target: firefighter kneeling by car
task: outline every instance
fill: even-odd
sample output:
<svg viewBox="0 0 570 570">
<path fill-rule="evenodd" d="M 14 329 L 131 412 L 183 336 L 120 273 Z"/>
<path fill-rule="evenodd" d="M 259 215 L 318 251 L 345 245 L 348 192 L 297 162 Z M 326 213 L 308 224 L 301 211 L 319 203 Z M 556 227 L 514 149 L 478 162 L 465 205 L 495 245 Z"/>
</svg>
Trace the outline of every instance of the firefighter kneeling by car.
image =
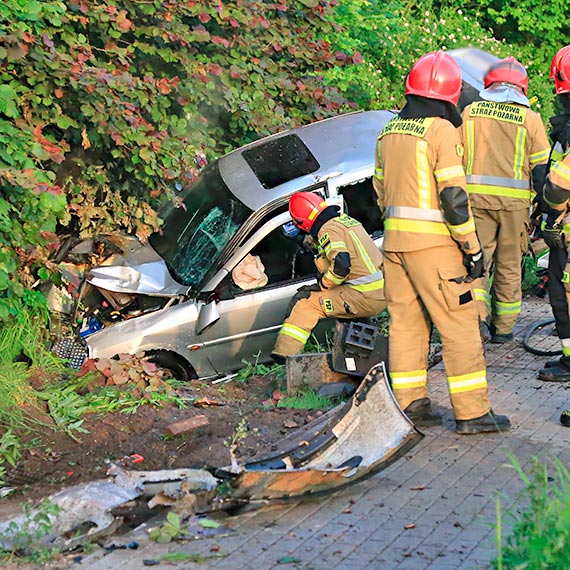
<svg viewBox="0 0 570 570">
<path fill-rule="evenodd" d="M 284 363 L 286 355 L 300 354 L 318 321 L 323 318 L 338 318 L 351 319 L 375 316 L 386 308 L 384 293 L 384 278 L 381 270 L 382 258 L 379 250 L 360 222 L 345 214 L 340 214 L 339 206 L 329 206 L 318 194 L 307 192 L 297 192 L 290 198 L 289 209 L 294 225 L 302 231 L 311 235 L 317 241 L 318 253 L 315 262 L 319 275 L 317 284 L 302 287 L 291 300 L 286 317 L 271 355 L 276 362 Z"/>
</svg>

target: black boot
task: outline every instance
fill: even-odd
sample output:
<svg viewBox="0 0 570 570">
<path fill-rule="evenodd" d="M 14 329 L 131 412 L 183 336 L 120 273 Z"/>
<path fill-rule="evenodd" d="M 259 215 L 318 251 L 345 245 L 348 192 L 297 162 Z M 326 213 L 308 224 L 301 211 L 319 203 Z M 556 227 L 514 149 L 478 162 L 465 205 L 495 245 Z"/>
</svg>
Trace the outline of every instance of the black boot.
<svg viewBox="0 0 570 570">
<path fill-rule="evenodd" d="M 428 398 L 423 398 L 414 401 L 409 404 L 404 411 L 404 412 L 415 425 L 419 427 L 428 427 L 442 424 L 442 415 L 432 412 L 431 407 L 431 400 Z"/>
<path fill-rule="evenodd" d="M 511 425 L 507 416 L 493 414 L 495 413 L 491 410 L 487 413 L 480 417 L 467 420 L 456 420 L 456 432 L 460 434 L 474 434 L 499 431 L 505 431 L 509 429 Z"/>
<path fill-rule="evenodd" d="M 491 337 L 490 342 L 496 344 L 503 344 L 512 341 L 514 338 L 513 333 L 494 333 Z"/>
<path fill-rule="evenodd" d="M 282 355 L 275 353 L 272 352 L 270 355 L 274 362 L 278 364 L 285 364 L 286 362 L 286 357 Z"/>
<path fill-rule="evenodd" d="M 514 337 L 512 332 L 508 333 L 498 333 L 494 324 L 490 324 L 490 333 L 491 335 L 490 342 L 496 344 L 503 344 L 512 341 Z"/>
<path fill-rule="evenodd" d="M 570 382 L 570 370 L 560 362 L 557 365 L 543 368 L 538 373 L 538 378 L 543 381 L 554 382 Z"/>
<path fill-rule="evenodd" d="M 557 367 L 561 366 L 560 365 L 560 359 L 555 359 L 557 360 L 551 360 L 544 363 L 544 367 L 543 368 L 547 369 Z"/>
<path fill-rule="evenodd" d="M 563 411 L 560 417 L 560 421 L 562 425 L 566 427 L 570 427 L 570 410 L 567 410 Z"/>
</svg>

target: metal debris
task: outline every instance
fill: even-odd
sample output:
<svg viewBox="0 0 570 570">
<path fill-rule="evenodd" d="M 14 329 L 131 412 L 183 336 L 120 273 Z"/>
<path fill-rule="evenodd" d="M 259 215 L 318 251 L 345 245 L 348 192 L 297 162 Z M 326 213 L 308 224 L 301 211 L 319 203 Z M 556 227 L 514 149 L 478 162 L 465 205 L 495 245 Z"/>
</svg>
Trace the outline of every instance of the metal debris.
<svg viewBox="0 0 570 570">
<path fill-rule="evenodd" d="M 123 521 L 111 511 L 138 498 L 149 500 L 148 506 L 166 505 L 184 516 L 241 506 L 247 503 L 261 503 L 328 491 L 353 483 L 385 468 L 411 449 L 423 436 L 400 409 L 390 389 L 383 362 L 371 368 L 351 400 L 323 421 L 317 420 L 317 426 L 306 439 L 296 438 L 293 446 L 286 451 L 240 466 L 237 474 L 227 469 L 183 469 L 152 471 L 129 471 L 114 463 L 107 472 L 113 480 L 77 485 L 48 497 L 50 501 L 61 508 L 59 515 L 51 518 L 52 528 L 41 542 L 67 549 L 113 532 Z M 26 520 L 23 515 L 0 523 L 0 545 L 9 549 L 15 521 L 16 528 L 33 519 L 35 511 L 31 510 Z"/>
</svg>

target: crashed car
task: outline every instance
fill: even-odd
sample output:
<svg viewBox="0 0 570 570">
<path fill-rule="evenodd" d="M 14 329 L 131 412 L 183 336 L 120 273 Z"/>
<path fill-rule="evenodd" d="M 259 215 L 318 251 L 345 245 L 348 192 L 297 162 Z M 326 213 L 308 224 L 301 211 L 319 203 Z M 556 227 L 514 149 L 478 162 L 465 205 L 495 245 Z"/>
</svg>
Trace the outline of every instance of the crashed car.
<svg viewBox="0 0 570 570">
<path fill-rule="evenodd" d="M 83 325 L 79 333 L 82 340 L 78 364 L 85 358 L 112 357 L 120 353 L 142 353 L 181 380 L 212 378 L 241 368 L 244 359 L 267 362 L 290 299 L 301 286 L 313 283 L 316 277 L 312 251 L 294 235 L 288 208 L 289 196 L 298 191 L 313 191 L 361 222 L 373 238 L 381 240 L 382 224 L 372 185 L 375 145 L 378 133 L 396 112 L 384 110 L 345 114 L 264 138 L 229 153 L 206 167 L 194 184 L 179 194 L 177 202 L 164 216 L 164 226 L 143 245 L 134 238 L 109 237 L 116 252 L 86 274 L 76 303 L 69 310 Z M 466 81 L 461 105 L 473 101 L 482 85 L 481 77 L 495 58 L 477 49 L 451 51 L 462 67 Z"/>
</svg>

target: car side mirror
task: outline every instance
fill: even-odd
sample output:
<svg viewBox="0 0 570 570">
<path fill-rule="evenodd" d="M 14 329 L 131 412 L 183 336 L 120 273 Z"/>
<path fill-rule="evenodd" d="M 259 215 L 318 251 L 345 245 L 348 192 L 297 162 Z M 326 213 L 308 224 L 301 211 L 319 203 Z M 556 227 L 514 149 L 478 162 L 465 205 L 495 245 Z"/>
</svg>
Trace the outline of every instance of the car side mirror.
<svg viewBox="0 0 570 570">
<path fill-rule="evenodd" d="M 199 310 L 198 320 L 196 327 L 196 334 L 199 335 L 203 333 L 216 323 L 220 319 L 220 315 L 218 310 L 216 301 L 213 300 L 208 303 L 201 306 Z"/>
</svg>

